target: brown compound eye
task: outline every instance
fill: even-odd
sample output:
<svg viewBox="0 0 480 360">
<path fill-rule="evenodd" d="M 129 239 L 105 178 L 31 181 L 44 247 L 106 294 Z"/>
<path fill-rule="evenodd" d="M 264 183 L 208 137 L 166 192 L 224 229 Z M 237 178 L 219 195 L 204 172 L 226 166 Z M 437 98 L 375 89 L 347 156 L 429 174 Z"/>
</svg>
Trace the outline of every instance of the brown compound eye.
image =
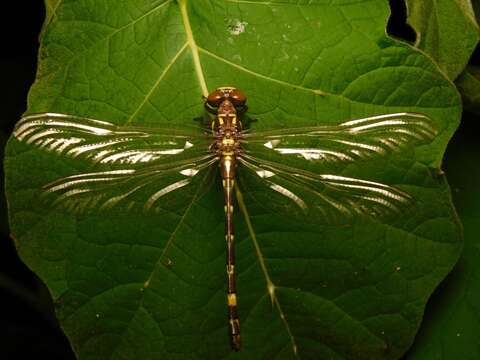
<svg viewBox="0 0 480 360">
<path fill-rule="evenodd" d="M 209 94 L 206 101 L 207 101 L 208 104 L 213 107 L 218 107 L 224 99 L 225 98 L 224 93 L 217 89 Z"/>
<path fill-rule="evenodd" d="M 245 104 L 246 102 L 246 97 L 244 93 L 237 89 L 233 89 L 235 90 L 232 90 L 229 97 L 234 105 L 235 106 L 240 106 Z"/>
</svg>

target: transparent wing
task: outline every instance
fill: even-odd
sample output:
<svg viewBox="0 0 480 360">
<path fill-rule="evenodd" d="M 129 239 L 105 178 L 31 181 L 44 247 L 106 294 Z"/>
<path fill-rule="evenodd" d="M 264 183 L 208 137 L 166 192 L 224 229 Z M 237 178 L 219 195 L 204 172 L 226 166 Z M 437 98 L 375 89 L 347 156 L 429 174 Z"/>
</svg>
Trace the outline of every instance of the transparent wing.
<svg viewBox="0 0 480 360">
<path fill-rule="evenodd" d="M 313 161 L 318 160 L 322 162 L 343 162 L 380 155 L 399 150 L 402 146 L 423 143 L 430 141 L 436 136 L 437 131 L 431 119 L 421 113 L 402 113 L 388 114 L 347 121 L 338 125 L 283 129 L 270 131 L 245 133 L 243 137 L 243 143 L 247 152 L 256 155 L 272 152 L 286 156 L 294 156 Z"/>
<path fill-rule="evenodd" d="M 165 201 L 169 194 L 179 189 L 184 189 L 196 181 L 201 173 L 218 160 L 209 149 L 212 139 L 199 128 L 189 130 L 169 128 L 164 129 L 117 126 L 108 122 L 58 113 L 41 113 L 27 116 L 21 119 L 14 131 L 14 136 L 20 141 L 55 153 L 61 157 L 73 158 L 77 162 L 76 167 L 85 168 L 85 162 L 87 171 L 60 178 L 44 186 L 44 197 L 57 206 L 61 206 L 75 213 L 99 211 L 115 208 L 123 210 L 135 208 L 146 211 L 159 210 L 161 206 L 169 205 Z"/>
<path fill-rule="evenodd" d="M 392 186 L 372 181 L 326 173 L 318 174 L 269 161 L 256 158 L 244 153 L 238 160 L 242 166 L 239 170 L 242 174 L 242 184 L 250 194 L 257 194 L 266 200 L 259 199 L 259 204 L 266 203 L 281 211 L 285 210 L 290 213 L 300 213 L 314 216 L 319 215 L 327 222 L 336 222 L 340 219 L 347 218 L 357 215 L 363 215 L 372 217 L 387 216 L 398 213 L 412 201 L 411 197 L 403 191 Z M 260 183 L 267 187 L 261 188 Z"/>
<path fill-rule="evenodd" d="M 128 168 L 103 171 L 88 172 L 60 178 L 44 186 L 44 195 L 53 202 L 53 206 L 61 206 L 74 213 L 85 213 L 95 211 L 103 211 L 115 208 L 126 210 L 158 211 L 162 207 L 166 206 L 164 199 L 172 192 L 186 187 L 200 178 L 202 173 L 218 160 L 212 153 L 197 158 L 158 165 L 159 164 L 150 165 L 137 169 Z"/>
<path fill-rule="evenodd" d="M 173 155 L 183 154 L 187 157 L 194 155 L 185 155 L 184 153 L 196 154 L 208 152 L 208 147 L 212 139 L 199 128 L 188 130 L 169 128 L 127 127 L 117 126 L 108 122 L 59 113 L 40 113 L 26 116 L 18 122 L 13 133 L 17 139 L 26 143 L 55 152 L 59 155 L 75 158 L 84 158 L 97 164 L 130 165 L 158 162 Z"/>
</svg>

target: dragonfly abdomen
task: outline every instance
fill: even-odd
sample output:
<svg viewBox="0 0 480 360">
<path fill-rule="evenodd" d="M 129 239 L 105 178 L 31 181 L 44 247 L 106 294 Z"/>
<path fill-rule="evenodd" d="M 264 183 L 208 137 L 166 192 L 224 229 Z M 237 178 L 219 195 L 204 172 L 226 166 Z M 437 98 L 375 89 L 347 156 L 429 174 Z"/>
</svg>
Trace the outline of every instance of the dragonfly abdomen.
<svg viewBox="0 0 480 360">
<path fill-rule="evenodd" d="M 240 350 L 241 343 L 240 338 L 240 326 L 237 311 L 237 298 L 236 291 L 235 268 L 234 238 L 233 219 L 233 196 L 234 178 L 235 158 L 232 153 L 225 152 L 221 156 L 220 164 L 224 194 L 225 226 L 225 236 L 227 248 L 226 256 L 227 288 L 227 298 L 229 325 L 228 324 L 230 338 L 232 347 L 236 351 Z"/>
</svg>

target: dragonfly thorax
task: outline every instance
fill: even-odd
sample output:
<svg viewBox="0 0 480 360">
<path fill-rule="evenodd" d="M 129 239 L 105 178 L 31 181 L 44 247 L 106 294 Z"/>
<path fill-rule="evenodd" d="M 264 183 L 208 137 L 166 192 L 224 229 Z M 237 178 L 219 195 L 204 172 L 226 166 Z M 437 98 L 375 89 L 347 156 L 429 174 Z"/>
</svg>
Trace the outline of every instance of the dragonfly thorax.
<svg viewBox="0 0 480 360">
<path fill-rule="evenodd" d="M 231 116 L 227 116 L 223 117 L 217 116 L 212 124 L 215 141 L 212 150 L 220 156 L 233 156 L 238 155 L 241 150 L 240 144 L 241 130 L 241 124 L 235 115 Z"/>
<path fill-rule="evenodd" d="M 236 130 L 237 132 L 241 131 L 241 123 L 237 116 L 237 112 L 233 104 L 227 99 L 222 102 L 219 107 L 216 116 L 213 121 L 213 128 L 217 130 L 222 130 L 226 131 L 229 130 L 234 131 Z"/>
</svg>

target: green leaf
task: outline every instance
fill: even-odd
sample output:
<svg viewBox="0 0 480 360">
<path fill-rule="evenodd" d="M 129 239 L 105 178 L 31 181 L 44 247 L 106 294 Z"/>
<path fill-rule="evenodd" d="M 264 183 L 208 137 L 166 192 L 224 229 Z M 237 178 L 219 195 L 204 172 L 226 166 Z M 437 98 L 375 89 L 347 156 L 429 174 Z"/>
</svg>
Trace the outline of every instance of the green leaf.
<svg viewBox="0 0 480 360">
<path fill-rule="evenodd" d="M 474 123 L 476 119 L 472 117 L 463 119 L 462 130 L 455 138 L 447 152 L 446 169 L 447 175 L 452 187 L 455 206 L 462 221 L 464 230 L 465 246 L 460 260 L 432 298 L 425 314 L 425 320 L 407 359 L 413 360 L 444 359 L 459 359 L 472 360 L 480 358 L 480 344 L 478 335 L 480 331 L 480 284 L 478 280 L 480 276 L 479 262 L 480 256 L 478 235 L 479 231 L 480 201 L 480 193 L 478 188 L 480 181 L 480 170 L 478 166 L 478 158 L 479 148 Z"/>
<path fill-rule="evenodd" d="M 303 218 L 274 206 L 265 186 L 246 177 L 240 179 L 235 225 L 237 284 L 243 348 L 239 354 L 231 353 L 226 330 L 223 196 L 219 179 L 203 175 L 195 186 L 174 193 L 163 202 L 161 214 L 151 215 L 121 209 L 90 214 L 75 214 L 45 203 L 42 187 L 58 178 L 89 171 L 88 160 L 66 158 L 13 138 L 8 143 L 6 158 L 6 179 L 11 225 L 22 259 L 45 281 L 53 296 L 60 321 L 79 359 L 128 358 L 167 359 L 270 358 L 397 359 L 408 349 L 416 333 L 428 297 L 453 266 L 461 248 L 459 225 L 451 204 L 448 186 L 439 168 L 446 145 L 458 123 L 461 102 L 453 85 L 423 53 L 384 35 L 389 11 L 386 1 L 251 1 L 247 0 L 183 1 L 129 1 L 57 1 L 43 34 L 37 79 L 30 92 L 28 112 L 59 112 L 100 119 L 120 125 L 131 124 L 142 127 L 189 126 L 204 112 L 202 96 L 216 87 L 233 84 L 247 93 L 252 130 L 338 123 L 346 120 L 379 114 L 408 111 L 423 113 L 432 118 L 439 132 L 434 142 L 367 161 L 327 167 L 333 173 L 397 186 L 414 197 L 414 203 L 398 217 L 338 219 L 339 224 L 330 224 L 320 217 Z"/>
<path fill-rule="evenodd" d="M 466 69 L 455 82 L 462 96 L 464 107 L 467 111 L 477 114 L 480 114 L 480 67 L 471 65 L 466 68 Z"/>
<path fill-rule="evenodd" d="M 456 79 L 466 66 L 474 49 L 479 41 L 479 29 L 470 0 L 424 0 L 420 1 L 412 0 L 406 0 L 408 16 L 408 22 L 415 30 L 417 34 L 417 40 L 415 46 L 424 51 L 435 61 L 443 72 L 452 80 Z"/>
</svg>

